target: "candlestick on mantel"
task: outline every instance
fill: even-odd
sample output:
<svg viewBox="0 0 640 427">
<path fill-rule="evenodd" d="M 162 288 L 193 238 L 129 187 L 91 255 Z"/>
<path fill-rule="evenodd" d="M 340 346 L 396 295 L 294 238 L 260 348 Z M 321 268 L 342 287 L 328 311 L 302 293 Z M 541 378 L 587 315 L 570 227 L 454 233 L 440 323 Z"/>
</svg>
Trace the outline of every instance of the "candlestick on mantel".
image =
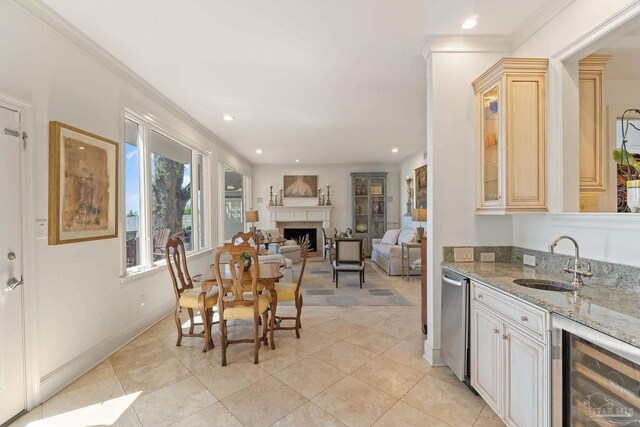
<svg viewBox="0 0 640 427">
<path fill-rule="evenodd" d="M 270 185 L 270 199 L 268 207 L 269 206 L 274 206 L 273 195 L 273 185 Z"/>
<path fill-rule="evenodd" d="M 330 191 L 330 187 L 331 186 L 327 185 L 327 199 L 326 204 L 327 206 L 331 206 Z"/>
<path fill-rule="evenodd" d="M 279 191 L 280 193 L 279 202 L 279 206 L 283 206 L 283 192 L 282 187 Z"/>
<path fill-rule="evenodd" d="M 317 206 L 321 206 L 322 205 L 321 194 L 321 190 L 322 189 L 318 188 L 318 199 Z"/>
</svg>

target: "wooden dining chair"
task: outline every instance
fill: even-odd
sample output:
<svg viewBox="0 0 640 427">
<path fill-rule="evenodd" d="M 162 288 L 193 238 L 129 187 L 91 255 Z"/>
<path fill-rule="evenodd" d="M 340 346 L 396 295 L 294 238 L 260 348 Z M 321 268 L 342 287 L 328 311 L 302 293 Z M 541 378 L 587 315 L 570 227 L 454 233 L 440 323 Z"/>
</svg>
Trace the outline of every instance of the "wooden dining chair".
<svg viewBox="0 0 640 427">
<path fill-rule="evenodd" d="M 166 263 L 173 285 L 176 302 L 174 317 L 178 333 L 176 346 L 181 346 L 182 336 L 191 337 L 198 337 L 203 338 L 208 337 L 209 342 L 204 344 L 203 353 L 214 346 L 210 331 L 213 318 L 213 307 L 217 304 L 218 296 L 218 288 L 215 287 L 205 295 L 202 308 L 199 299 L 201 293 L 199 288 L 194 288 L 192 280 L 188 270 L 184 245 L 183 241 L 179 237 L 175 237 L 168 240 L 165 246 L 165 253 Z M 186 308 L 190 322 L 188 335 L 183 333 L 180 315 L 182 308 Z M 202 323 L 194 323 L 194 310 L 200 311 Z M 194 333 L 194 326 L 203 325 L 205 333 Z"/>
<path fill-rule="evenodd" d="M 229 283 L 231 287 L 228 292 L 219 292 L 218 297 L 218 309 L 220 321 L 220 336 L 222 352 L 222 366 L 226 366 L 226 349 L 229 344 L 234 343 L 254 342 L 254 364 L 258 364 L 258 353 L 261 341 L 266 339 L 268 320 L 267 308 L 269 303 L 266 297 L 258 294 L 258 282 L 259 272 L 258 253 L 248 242 L 236 245 L 224 245 L 216 252 L 214 269 L 218 285 Z M 227 320 L 253 319 L 254 327 L 253 339 L 240 339 L 230 340 L 227 336 Z M 240 257 L 244 253 L 248 253 L 252 261 L 248 271 L 244 271 L 244 260 Z M 261 315 L 262 319 L 263 331 L 261 339 L 258 335 L 259 321 Z M 222 257 L 230 259 L 228 264 L 221 263 Z"/>
<path fill-rule="evenodd" d="M 301 287 L 308 254 L 310 240 L 307 234 L 301 242 L 301 253 L 302 263 L 298 279 L 296 283 L 286 283 L 284 282 L 276 284 L 277 302 L 294 301 L 296 309 L 296 316 L 276 316 L 276 329 L 289 330 L 296 330 L 296 338 L 300 338 L 299 330 L 301 327 L 301 314 L 303 303 L 303 299 L 301 291 Z M 281 326 L 282 320 L 295 320 L 294 326 Z M 271 303 L 272 297 L 270 292 L 267 297 Z"/>
</svg>

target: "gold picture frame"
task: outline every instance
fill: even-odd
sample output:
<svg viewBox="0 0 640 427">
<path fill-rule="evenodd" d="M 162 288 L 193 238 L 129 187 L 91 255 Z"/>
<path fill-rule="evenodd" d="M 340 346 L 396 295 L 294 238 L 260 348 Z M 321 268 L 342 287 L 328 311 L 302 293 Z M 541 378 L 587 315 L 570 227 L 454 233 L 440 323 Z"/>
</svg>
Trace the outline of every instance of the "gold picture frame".
<svg viewBox="0 0 640 427">
<path fill-rule="evenodd" d="M 118 143 L 57 121 L 51 121 L 49 128 L 49 215 L 48 240 L 50 245 L 54 245 L 112 238 L 118 237 L 118 176 L 119 148 Z"/>
<path fill-rule="evenodd" d="M 415 169 L 415 184 L 416 188 L 415 195 L 416 198 L 415 209 L 427 207 L 427 167 L 428 166 L 424 165 L 420 167 Z"/>
</svg>

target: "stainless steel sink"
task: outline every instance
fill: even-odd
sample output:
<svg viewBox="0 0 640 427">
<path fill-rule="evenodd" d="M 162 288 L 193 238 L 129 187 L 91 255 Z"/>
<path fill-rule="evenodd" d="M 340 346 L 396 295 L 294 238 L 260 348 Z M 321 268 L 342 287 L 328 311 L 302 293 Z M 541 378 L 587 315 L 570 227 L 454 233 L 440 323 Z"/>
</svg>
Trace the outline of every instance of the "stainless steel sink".
<svg viewBox="0 0 640 427">
<path fill-rule="evenodd" d="M 567 285 L 562 283 L 549 280 L 535 279 L 515 279 L 513 282 L 518 285 L 530 288 L 548 291 L 570 292 L 573 290 Z"/>
</svg>

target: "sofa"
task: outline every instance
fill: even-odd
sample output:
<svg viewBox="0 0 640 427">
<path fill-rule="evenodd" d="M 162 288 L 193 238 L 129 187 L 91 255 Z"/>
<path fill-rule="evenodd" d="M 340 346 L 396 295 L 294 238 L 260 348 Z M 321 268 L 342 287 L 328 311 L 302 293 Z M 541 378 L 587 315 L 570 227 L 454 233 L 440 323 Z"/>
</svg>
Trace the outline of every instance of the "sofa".
<svg viewBox="0 0 640 427">
<path fill-rule="evenodd" d="M 382 239 L 372 239 L 372 250 L 371 259 L 390 276 L 402 275 L 402 242 L 413 243 L 418 242 L 417 233 L 414 228 L 403 228 L 399 229 L 388 230 Z M 414 263 L 420 259 L 420 248 L 413 248 L 409 250 L 408 260 L 409 264 Z M 408 272 L 413 275 L 420 275 L 420 269 Z"/>
<path fill-rule="evenodd" d="M 268 247 L 269 252 L 276 254 L 280 254 L 290 260 L 294 263 L 299 263 L 301 260 L 301 248 L 299 244 L 294 240 L 287 240 L 282 244 L 274 243 L 270 243 Z M 280 237 L 281 235 L 279 229 L 266 229 L 262 231 L 263 239 L 266 239 L 274 237 Z"/>
</svg>

